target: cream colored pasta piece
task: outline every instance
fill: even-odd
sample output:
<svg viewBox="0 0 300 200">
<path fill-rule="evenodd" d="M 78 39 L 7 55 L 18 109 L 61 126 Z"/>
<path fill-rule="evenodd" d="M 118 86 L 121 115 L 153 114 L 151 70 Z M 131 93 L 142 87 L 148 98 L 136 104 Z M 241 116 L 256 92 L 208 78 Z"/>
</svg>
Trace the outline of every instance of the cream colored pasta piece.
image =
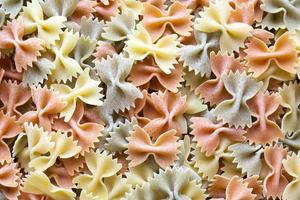
<svg viewBox="0 0 300 200">
<path fill-rule="evenodd" d="M 27 3 L 26 7 L 23 7 L 23 12 L 19 13 L 23 18 L 24 22 L 24 26 L 25 34 L 29 34 L 34 32 L 37 31 L 37 37 L 43 40 L 49 48 L 49 45 L 54 44 L 55 40 L 59 40 L 59 34 L 63 33 L 62 29 L 66 26 L 62 23 L 67 20 L 65 17 L 61 16 L 54 16 L 47 18 L 49 19 L 44 19 L 44 16 L 42 8 L 38 0 L 31 0 L 33 1 Z"/>
<path fill-rule="evenodd" d="M 128 35 L 128 41 L 126 41 L 127 46 L 125 47 L 125 51 L 129 52 L 129 56 L 135 60 L 142 60 L 149 55 L 153 56 L 157 64 L 161 69 L 161 70 L 167 74 L 170 74 L 172 69 L 174 69 L 174 64 L 177 64 L 176 58 L 179 52 L 177 37 L 176 35 L 167 35 L 161 38 L 156 42 L 152 41 L 151 37 L 144 27 L 141 24 L 137 25 L 137 30 L 134 30 L 132 35 Z"/>
<path fill-rule="evenodd" d="M 221 0 L 214 3 L 210 2 L 209 6 L 204 8 L 204 11 L 199 12 L 200 18 L 196 19 L 195 25 L 195 29 L 204 32 L 210 33 L 217 32 L 221 32 L 220 39 L 220 48 L 221 52 L 229 52 L 238 51 L 239 48 L 244 46 L 244 42 L 246 38 L 250 36 L 253 29 L 250 25 L 243 23 L 238 22 L 228 23 L 228 21 L 230 14 L 233 9 L 229 5 L 228 1 L 224 0 Z"/>
<path fill-rule="evenodd" d="M 102 105 L 102 101 L 100 99 L 104 96 L 99 92 L 103 89 L 99 87 L 100 81 L 97 81 L 90 78 L 89 72 L 89 68 L 86 68 L 79 76 L 74 87 L 75 88 L 70 88 L 69 86 L 60 84 L 52 84 L 51 87 L 52 88 L 58 93 L 58 95 L 62 100 L 67 102 L 67 104 L 63 111 L 62 111 L 60 115 L 61 117 L 65 117 L 65 121 L 69 121 L 71 118 L 76 108 L 76 103 L 79 99 L 84 102 L 91 105 L 95 105 L 99 106 Z"/>
</svg>

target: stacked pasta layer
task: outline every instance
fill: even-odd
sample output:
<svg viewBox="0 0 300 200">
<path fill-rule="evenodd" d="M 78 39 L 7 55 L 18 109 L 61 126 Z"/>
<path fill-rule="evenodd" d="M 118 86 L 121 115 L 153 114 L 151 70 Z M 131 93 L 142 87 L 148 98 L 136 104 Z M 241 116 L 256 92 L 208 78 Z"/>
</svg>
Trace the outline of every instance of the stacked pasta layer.
<svg viewBox="0 0 300 200">
<path fill-rule="evenodd" d="M 0 0 L 0 189 L 1 199 L 16 200 L 220 200 L 254 200 L 269 199 L 300 200 L 300 194 L 300 23 L 300 0 Z"/>
</svg>

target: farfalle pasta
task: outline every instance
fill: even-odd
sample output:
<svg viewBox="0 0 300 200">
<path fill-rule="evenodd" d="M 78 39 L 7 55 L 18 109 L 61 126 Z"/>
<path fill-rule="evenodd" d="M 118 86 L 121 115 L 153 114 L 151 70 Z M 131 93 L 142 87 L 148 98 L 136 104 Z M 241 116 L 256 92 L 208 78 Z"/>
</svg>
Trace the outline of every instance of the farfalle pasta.
<svg viewBox="0 0 300 200">
<path fill-rule="evenodd" d="M 61 30 L 64 26 L 63 22 L 65 22 L 66 18 L 62 16 L 56 16 L 48 17 L 50 18 L 44 20 L 43 11 L 41 6 L 38 1 L 39 0 L 32 0 L 32 2 L 28 2 L 26 7 L 23 8 L 23 12 L 20 14 L 22 17 L 24 21 L 24 30 L 25 34 L 29 34 L 34 32 L 37 31 L 37 37 L 43 40 L 46 44 L 47 45 L 53 44 L 57 39 L 58 41 L 59 36 L 62 32 L 62 30 Z"/>
<path fill-rule="evenodd" d="M 178 45 L 177 36 L 173 34 L 171 35 L 167 35 L 159 39 L 158 41 L 154 42 L 151 38 L 149 34 L 143 26 L 140 23 L 137 27 L 137 30 L 134 30 L 132 35 L 128 36 L 129 38 L 126 43 L 127 45 L 125 49 L 129 54 L 132 59 L 137 60 L 143 60 L 146 56 L 151 55 L 161 70 L 167 74 L 170 74 L 172 69 L 174 69 L 174 64 L 177 64 L 176 57 L 178 56 L 179 48 L 176 46 Z"/>
<path fill-rule="evenodd" d="M 246 38 L 250 36 L 253 29 L 252 27 L 245 23 L 237 22 L 229 23 L 228 21 L 231 13 L 233 9 L 230 6 L 228 1 L 224 0 L 220 0 L 215 3 L 210 2 L 209 6 L 204 8 L 204 10 L 199 13 L 200 17 L 196 19 L 195 29 L 204 32 L 210 33 L 217 32 L 221 32 L 220 39 L 220 48 L 221 52 L 230 52 L 237 51 L 239 48 L 244 46 L 244 42 Z"/>
<path fill-rule="evenodd" d="M 146 29 L 150 34 L 153 41 L 155 41 L 163 35 L 167 28 L 171 27 L 172 31 L 181 36 L 189 36 L 192 29 L 191 27 L 192 23 L 192 15 L 189 14 L 191 10 L 187 8 L 187 6 L 183 4 L 178 1 L 176 1 L 170 5 L 168 11 L 161 11 L 160 9 L 149 3 L 144 3 L 144 9 L 142 13 L 143 15 L 143 19 L 141 22 Z"/>
<path fill-rule="evenodd" d="M 299 94 L 300 56 L 299 0 L 0 0 L 0 199 L 13 200 L 193 200 L 264 200 L 269 199 L 296 200 L 300 198 L 298 183 L 300 156 Z"/>
</svg>

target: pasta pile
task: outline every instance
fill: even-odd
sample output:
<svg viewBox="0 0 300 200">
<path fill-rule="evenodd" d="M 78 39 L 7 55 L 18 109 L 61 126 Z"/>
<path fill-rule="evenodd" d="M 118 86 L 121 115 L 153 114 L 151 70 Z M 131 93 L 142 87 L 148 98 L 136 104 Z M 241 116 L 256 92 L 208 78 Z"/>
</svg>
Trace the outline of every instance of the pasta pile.
<svg viewBox="0 0 300 200">
<path fill-rule="evenodd" d="M 300 0 L 0 0 L 0 199 L 15 200 L 243 200 L 280 199 L 287 200 L 300 200 L 300 192 Z"/>
</svg>

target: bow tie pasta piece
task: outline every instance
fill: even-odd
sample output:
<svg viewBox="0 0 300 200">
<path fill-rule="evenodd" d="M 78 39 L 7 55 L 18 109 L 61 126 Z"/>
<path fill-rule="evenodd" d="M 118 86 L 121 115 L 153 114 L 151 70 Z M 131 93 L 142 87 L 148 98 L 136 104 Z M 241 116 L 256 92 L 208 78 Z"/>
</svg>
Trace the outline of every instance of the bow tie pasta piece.
<svg viewBox="0 0 300 200">
<path fill-rule="evenodd" d="M 223 175 L 221 176 L 219 175 L 215 175 L 209 188 L 211 196 L 215 199 L 237 200 L 257 200 L 263 197 L 255 193 L 257 192 L 261 192 L 260 182 L 257 180 L 258 176 L 254 176 L 250 178 L 243 179 L 238 177 L 239 176 L 235 176 L 228 178 Z"/>
<path fill-rule="evenodd" d="M 170 74 L 172 69 L 174 69 L 174 64 L 177 63 L 176 59 L 179 54 L 179 48 L 177 47 L 179 43 L 177 40 L 177 36 L 173 34 L 164 36 L 156 42 L 152 40 L 149 34 L 141 24 L 137 24 L 137 30 L 133 30 L 133 34 L 128 36 L 129 40 L 126 43 L 125 51 L 129 52 L 129 56 L 135 60 L 142 60 L 150 55 L 153 56 L 155 61 L 164 73 Z"/>
<path fill-rule="evenodd" d="M 208 77 L 211 75 L 212 68 L 209 61 L 210 61 L 210 54 L 211 52 L 219 50 L 219 34 L 217 33 L 210 33 L 210 34 L 198 31 L 194 32 L 196 43 L 196 45 L 183 45 L 180 49 L 180 60 L 183 61 L 183 65 L 187 67 L 189 71 L 194 71 L 196 75 L 197 74 Z"/>
<path fill-rule="evenodd" d="M 50 135 L 51 139 L 51 143 L 55 145 L 49 151 L 49 156 L 45 155 L 40 155 L 42 156 L 37 157 L 29 162 L 29 167 L 33 168 L 38 171 L 44 171 L 53 165 L 54 165 L 57 159 L 65 159 L 70 158 L 76 155 L 81 151 L 81 146 L 80 148 L 77 144 L 77 140 L 75 142 L 72 136 L 68 137 L 67 133 L 62 133 L 58 131 L 59 132 L 53 132 L 47 133 Z"/>
<path fill-rule="evenodd" d="M 206 102 L 210 102 L 213 106 L 214 105 L 223 101 L 229 98 L 230 98 L 230 94 L 225 90 L 224 84 L 221 78 L 223 74 L 229 73 L 230 71 L 235 72 L 244 70 L 243 69 L 243 67 L 239 60 L 234 58 L 233 56 L 223 55 L 219 52 L 220 53 L 216 54 L 214 52 L 210 53 L 210 67 L 212 71 L 216 78 L 207 80 L 195 89 L 195 92 L 201 96 Z"/>
<path fill-rule="evenodd" d="M 158 174 L 154 174 L 154 177 L 149 178 L 147 182 L 140 187 L 137 188 L 128 192 L 124 199 L 125 200 L 146 200 L 169 199 L 180 199 L 199 200 L 203 200 L 207 198 L 207 196 L 204 191 L 201 187 L 202 186 L 201 182 L 201 178 L 197 175 L 191 170 L 187 168 L 175 166 L 172 168 L 168 168 L 165 170 L 160 170 Z"/>
<path fill-rule="evenodd" d="M 134 17 L 134 12 L 130 11 L 129 12 L 125 12 L 121 14 L 119 14 L 111 19 L 111 21 L 106 23 L 103 28 L 104 32 L 103 34 L 102 32 L 102 37 L 108 40 L 113 41 L 121 41 L 127 39 L 127 35 L 131 34 L 133 29 L 135 28 L 136 21 Z"/>
<path fill-rule="evenodd" d="M 253 77 L 258 77 L 267 71 L 270 66 L 272 61 L 276 64 L 276 66 L 285 71 L 291 74 L 296 74 L 296 70 L 295 68 L 297 64 L 297 52 L 296 47 L 293 40 L 287 31 L 276 40 L 274 45 L 270 48 L 261 40 L 255 37 L 250 38 L 248 43 L 246 44 L 247 48 L 244 52 L 247 54 L 245 58 L 247 62 L 246 64 L 248 67 L 250 72 L 253 72 Z"/>
<path fill-rule="evenodd" d="M 287 108 L 287 109 L 282 119 L 281 126 L 283 131 L 287 132 L 289 133 L 294 132 L 300 129 L 300 122 L 299 124 L 300 114 L 299 108 L 300 102 L 300 84 L 296 82 L 290 82 L 286 84 L 284 84 L 282 88 L 279 88 L 279 93 L 281 97 L 281 98 L 280 102 L 283 107 Z"/>
<path fill-rule="evenodd" d="M 31 37 L 27 39 L 23 40 L 24 34 L 24 21 L 22 17 L 17 18 L 19 19 L 15 19 L 11 21 L 8 21 L 7 25 L 3 27 L 3 28 L 0 32 L 1 37 L 0 38 L 0 49 L 13 49 L 14 51 L 14 59 L 16 67 L 17 72 L 22 72 L 23 70 L 27 70 L 27 66 L 32 66 L 32 61 L 37 61 L 37 57 L 41 55 L 39 51 L 43 50 L 42 49 L 42 40 L 39 39 L 35 37 Z"/>
<path fill-rule="evenodd" d="M 183 70 L 183 66 L 180 64 L 174 65 L 175 69 L 171 71 L 171 73 L 170 74 L 166 74 L 157 66 L 152 58 L 148 58 L 143 61 L 140 61 L 133 65 L 132 69 L 129 76 L 129 80 L 133 82 L 131 83 L 136 86 L 139 86 L 144 87 L 142 86 L 148 87 L 154 90 L 162 90 L 166 89 L 174 93 L 178 93 L 178 89 L 181 85 L 180 83 L 184 81 L 182 77 L 184 73 Z"/>
<path fill-rule="evenodd" d="M 168 24 L 172 30 L 177 34 L 181 36 L 189 36 L 192 30 L 191 26 L 193 25 L 192 20 L 193 16 L 190 14 L 191 10 L 186 8 L 188 7 L 182 3 L 178 1 L 176 1 L 170 5 L 167 12 L 161 10 L 153 5 L 149 3 L 143 3 L 144 9 L 142 13 L 143 15 L 143 19 L 141 22 L 145 28 L 150 34 L 153 41 L 155 41 L 161 37 L 165 32 Z"/>
<path fill-rule="evenodd" d="M 18 108 L 27 103 L 31 96 L 29 90 L 21 85 L 16 82 L 18 81 L 11 82 L 13 81 L 9 80 L 7 81 L 3 81 L 0 85 L 0 99 L 3 104 L 2 111 L 3 109 L 4 113 L 9 115 L 10 116 L 16 115 L 17 117 L 21 116 L 21 113 Z"/>
<path fill-rule="evenodd" d="M 86 111 L 86 109 L 83 103 L 79 101 L 80 102 L 77 102 L 76 108 L 73 115 L 70 120 L 66 122 L 61 118 L 57 120 L 55 120 L 53 125 L 53 129 L 71 133 L 74 138 L 74 140 L 78 141 L 78 144 L 81 148 L 81 152 L 82 156 L 85 152 L 88 152 L 91 148 L 95 148 L 95 147 L 94 143 L 99 142 L 99 138 L 102 134 L 101 133 L 104 127 L 100 124 L 92 122 L 88 122 L 84 123 L 82 117 L 83 119 L 84 114 Z"/>
<path fill-rule="evenodd" d="M 0 0 L 0 4 L 1 6 L 5 12 L 6 13 L 8 13 L 9 17 L 13 19 L 18 15 L 22 8 L 24 1 L 25 0 L 17 0 L 13 1 L 7 0 Z"/>
<path fill-rule="evenodd" d="M 61 200 L 75 200 L 76 194 L 70 189 L 61 188 L 51 183 L 48 176 L 42 172 L 38 171 L 33 171 L 35 172 L 30 172 L 25 178 L 21 190 L 24 192 L 30 193 L 38 195 L 43 195 L 48 197 L 52 199 Z"/>
<path fill-rule="evenodd" d="M 21 183 L 20 176 L 20 171 L 17 167 L 17 163 L 12 162 L 10 163 L 6 163 L 0 164 L 0 189 L 1 193 L 7 198 L 3 198 L 6 199 L 11 200 L 15 200 L 19 199 L 20 191 L 20 181 Z"/>
<path fill-rule="evenodd" d="M 92 196 L 106 200 L 109 200 L 110 190 L 111 186 L 107 184 L 107 181 L 115 176 L 120 169 L 121 169 L 122 165 L 117 163 L 117 160 L 113 159 L 111 155 L 107 155 L 105 151 L 101 153 L 98 149 L 96 152 L 92 151 L 85 154 L 85 160 L 88 168 L 91 174 L 81 174 L 74 178 L 73 181 L 77 186 L 77 188 L 80 188 L 88 194 L 92 193 Z"/>
<path fill-rule="evenodd" d="M 23 84 L 23 85 L 30 86 L 34 86 L 43 85 L 43 84 L 48 78 L 49 75 L 50 77 L 51 72 L 55 67 L 54 63 L 47 58 L 40 57 L 36 62 L 33 62 L 32 67 L 28 68 L 23 74 L 23 80 L 22 78 Z"/>
<path fill-rule="evenodd" d="M 199 12 L 200 18 L 196 19 L 195 29 L 206 33 L 221 32 L 220 39 L 220 49 L 222 53 L 228 52 L 230 53 L 234 51 L 238 51 L 240 47 L 244 47 L 244 42 L 246 38 L 250 36 L 253 29 L 251 26 L 245 23 L 234 22 L 232 23 L 228 23 L 229 18 L 232 11 L 233 10 L 229 4 L 227 0 L 219 0 L 214 3 L 210 2 L 209 6 L 204 8 L 204 11 Z"/>
<path fill-rule="evenodd" d="M 126 58 L 122 55 L 114 54 L 112 58 L 108 57 L 106 60 L 102 59 L 101 62 L 96 61 L 96 68 L 97 72 L 101 80 L 107 85 L 106 92 L 106 98 L 104 102 L 105 106 L 109 109 L 116 112 L 122 111 L 123 113 L 127 109 L 129 110 L 134 104 L 135 100 L 138 98 L 142 98 L 142 94 L 135 86 L 130 83 L 126 81 L 126 79 L 130 72 L 133 64 L 133 59 L 129 58 Z"/>
<path fill-rule="evenodd" d="M 266 164 L 267 164 L 271 171 L 268 173 L 264 180 L 264 193 L 266 197 L 272 197 L 273 199 L 280 198 L 281 198 L 284 191 L 289 182 L 286 176 L 283 172 L 284 167 L 283 165 L 284 159 L 286 159 L 288 153 L 287 150 L 280 146 L 270 146 L 265 149 L 264 154 Z"/>
<path fill-rule="evenodd" d="M 192 155 L 194 155 L 192 159 L 194 166 L 200 175 L 201 173 L 203 177 L 207 177 L 208 181 L 209 180 L 218 172 L 221 160 L 221 159 L 228 160 L 232 160 L 232 158 L 231 154 L 228 150 L 228 148 L 233 142 L 226 138 L 222 138 L 220 142 L 220 144 L 216 150 L 212 155 L 206 157 L 206 153 L 201 151 L 201 149 L 197 147 L 192 151 Z"/>
<path fill-rule="evenodd" d="M 9 146 L 8 145 L 4 140 L 4 139 L 8 139 L 13 138 L 22 132 L 22 127 L 20 123 L 16 121 L 16 119 L 15 117 L 11 117 L 6 114 L 6 115 L 2 112 L 4 111 L 0 111 L 0 128 L 1 126 L 0 133 L 0 164 L 2 164 L 5 162 L 9 163 L 13 160 L 12 159 Z"/>
<path fill-rule="evenodd" d="M 246 103 L 248 100 L 255 96 L 262 86 L 262 82 L 256 82 L 252 77 L 248 76 L 245 72 L 242 73 L 238 72 L 234 73 L 230 72 L 222 75 L 222 80 L 227 91 L 232 95 L 232 99 L 226 100 L 217 105 L 217 106 L 213 112 L 218 118 L 223 120 L 223 122 L 235 127 L 245 127 L 245 126 L 249 127 L 252 125 L 251 120 L 251 114 L 248 106 Z"/>
<path fill-rule="evenodd" d="M 227 138 L 233 141 L 242 141 L 246 138 L 242 135 L 246 132 L 241 129 L 229 128 L 224 126 L 221 122 L 215 123 L 208 119 L 203 117 L 194 117 L 189 120 L 192 122 L 191 128 L 193 129 L 190 134 L 194 136 L 193 140 L 197 142 L 197 148 L 201 148 L 201 151 L 206 153 L 207 156 L 211 156 L 218 147 L 220 142 L 223 137 Z"/>
<path fill-rule="evenodd" d="M 250 145 L 247 143 L 237 143 L 232 145 L 228 148 L 231 152 L 232 150 L 233 163 L 237 163 L 237 167 L 241 169 L 242 173 L 246 173 L 248 178 L 254 175 L 259 175 L 262 167 L 262 158 L 263 150 L 261 147 L 257 146 Z"/>
<path fill-rule="evenodd" d="M 166 91 L 163 94 L 160 90 L 158 93 L 151 93 L 147 98 L 146 103 L 142 111 L 144 117 L 149 119 L 147 124 L 144 127 L 147 133 L 151 135 L 155 139 L 159 137 L 160 134 L 169 130 L 174 129 L 176 130 L 176 135 L 179 136 L 187 132 L 187 124 L 186 120 L 183 115 L 186 110 L 186 96 L 181 96 L 181 93 L 173 93 Z"/>
<path fill-rule="evenodd" d="M 150 155 L 153 155 L 154 159 L 159 166 L 164 169 L 173 164 L 177 157 L 178 149 L 179 144 L 177 143 L 178 137 L 175 136 L 176 132 L 175 130 L 170 130 L 161 134 L 153 143 L 148 133 L 142 128 L 137 125 L 135 125 L 131 136 L 127 138 L 128 142 L 127 148 L 129 149 L 125 152 L 129 155 L 127 159 L 130 160 L 129 167 L 133 167 L 143 163 L 147 160 Z"/>
<path fill-rule="evenodd" d="M 245 135 L 250 142 L 258 145 L 262 145 L 271 144 L 275 141 L 276 143 L 279 139 L 283 139 L 284 137 L 283 133 L 280 128 L 273 119 L 269 119 L 278 111 L 280 104 L 279 95 L 265 93 L 259 92 L 255 97 L 248 102 L 248 105 L 252 114 L 256 119 L 256 120 L 252 125 L 247 131 Z"/>
<path fill-rule="evenodd" d="M 32 2 L 28 2 L 26 7 L 23 7 L 23 11 L 20 15 L 23 17 L 25 34 L 29 34 L 34 32 L 37 31 L 37 37 L 43 40 L 49 48 L 49 45 L 54 44 L 55 40 L 59 40 L 59 35 L 64 31 L 60 30 L 66 26 L 63 24 L 66 20 L 66 18 L 62 16 L 56 16 L 48 17 L 50 18 L 44 20 L 44 17 L 42 8 L 38 0 L 32 0 Z"/>
<path fill-rule="evenodd" d="M 265 17 L 264 17 L 262 21 L 262 25 L 270 29 L 274 28 L 275 29 L 283 29 L 287 28 L 289 31 L 293 32 L 296 30 L 300 30 L 299 19 L 300 21 L 300 10 L 299 1 L 295 0 L 262 0 L 262 2 L 261 9 L 267 13 Z"/>
<path fill-rule="evenodd" d="M 74 11 L 70 17 L 68 18 L 71 22 L 70 23 L 74 22 L 78 24 L 80 24 L 81 19 L 84 17 L 89 18 L 93 18 L 93 14 L 96 10 L 94 8 L 97 4 L 97 2 L 96 1 L 88 0 L 82 0 L 78 2 Z"/>
<path fill-rule="evenodd" d="M 66 122 L 70 120 L 76 108 L 76 103 L 78 99 L 90 105 L 102 106 L 102 102 L 100 99 L 104 96 L 100 93 L 102 90 L 102 88 L 98 86 L 100 83 L 100 81 L 97 81 L 90 78 L 89 73 L 89 68 L 86 68 L 79 76 L 74 87 L 75 88 L 70 88 L 69 86 L 61 84 L 52 84 L 51 87 L 52 88 L 57 92 L 59 96 L 62 100 L 67 102 L 66 106 L 63 110 L 60 115 L 60 117 L 65 117 Z"/>
<path fill-rule="evenodd" d="M 49 17 L 56 16 L 63 16 L 68 17 L 72 15 L 72 14 L 75 10 L 78 3 L 78 0 L 43 0 L 41 3 L 41 5 L 45 14 Z"/>
<path fill-rule="evenodd" d="M 36 110 L 34 111 L 29 111 L 22 115 L 19 119 L 19 121 L 23 123 L 28 122 L 32 122 L 33 124 L 37 124 L 41 127 L 42 127 L 47 131 L 51 131 L 52 124 L 55 117 L 57 117 L 57 114 L 61 112 L 66 105 L 66 102 L 64 102 L 60 101 L 60 99 L 56 97 L 53 91 L 54 90 L 48 89 L 45 85 L 43 88 L 39 86 L 37 87 L 33 87 L 31 88 L 31 92 L 32 100 L 36 106 Z"/>
<path fill-rule="evenodd" d="M 110 136 L 106 138 L 107 143 L 105 144 L 105 148 L 110 151 L 113 152 L 120 152 L 126 150 L 127 148 L 128 141 L 125 139 L 130 136 L 134 126 L 135 124 L 136 126 L 137 122 L 136 118 L 133 117 L 130 122 L 129 120 L 125 119 L 125 121 L 123 124 L 122 122 L 114 124 L 113 129 L 108 133 L 109 135 Z"/>
<path fill-rule="evenodd" d="M 25 171 L 29 171 L 30 170 L 29 165 L 28 165 L 30 161 L 35 159 L 44 154 L 46 154 L 50 152 L 53 148 L 55 144 L 51 140 L 51 139 L 50 135 L 46 132 L 44 132 L 43 128 L 40 128 L 36 125 L 25 123 L 24 126 L 24 132 L 19 135 L 14 145 L 13 150 L 14 156 L 17 157 L 18 161 L 21 165 L 21 167 L 25 169 Z"/>
<path fill-rule="evenodd" d="M 52 50 L 55 55 L 55 58 L 53 62 L 55 66 L 55 67 L 52 71 L 51 76 L 50 76 L 52 81 L 63 82 L 65 83 L 67 80 L 71 80 L 73 76 L 74 77 L 77 77 L 77 74 L 82 72 L 82 68 L 81 68 L 79 63 L 73 58 L 71 58 L 69 54 L 74 50 L 79 39 L 79 33 L 75 33 L 75 34 L 71 31 L 65 30 L 60 36 L 59 40 L 55 40 L 55 45 L 52 45 Z"/>
<path fill-rule="evenodd" d="M 298 151 L 298 154 L 292 153 L 292 155 L 287 156 L 287 158 L 281 162 L 283 162 L 283 164 L 284 168 L 288 174 L 292 177 L 292 181 L 290 181 L 284 190 L 283 195 L 283 199 L 286 200 L 298 200 L 298 199 L 300 195 L 300 189 L 299 191 L 300 186 L 299 182 L 300 170 L 299 166 L 300 158 L 300 154 Z"/>
</svg>

